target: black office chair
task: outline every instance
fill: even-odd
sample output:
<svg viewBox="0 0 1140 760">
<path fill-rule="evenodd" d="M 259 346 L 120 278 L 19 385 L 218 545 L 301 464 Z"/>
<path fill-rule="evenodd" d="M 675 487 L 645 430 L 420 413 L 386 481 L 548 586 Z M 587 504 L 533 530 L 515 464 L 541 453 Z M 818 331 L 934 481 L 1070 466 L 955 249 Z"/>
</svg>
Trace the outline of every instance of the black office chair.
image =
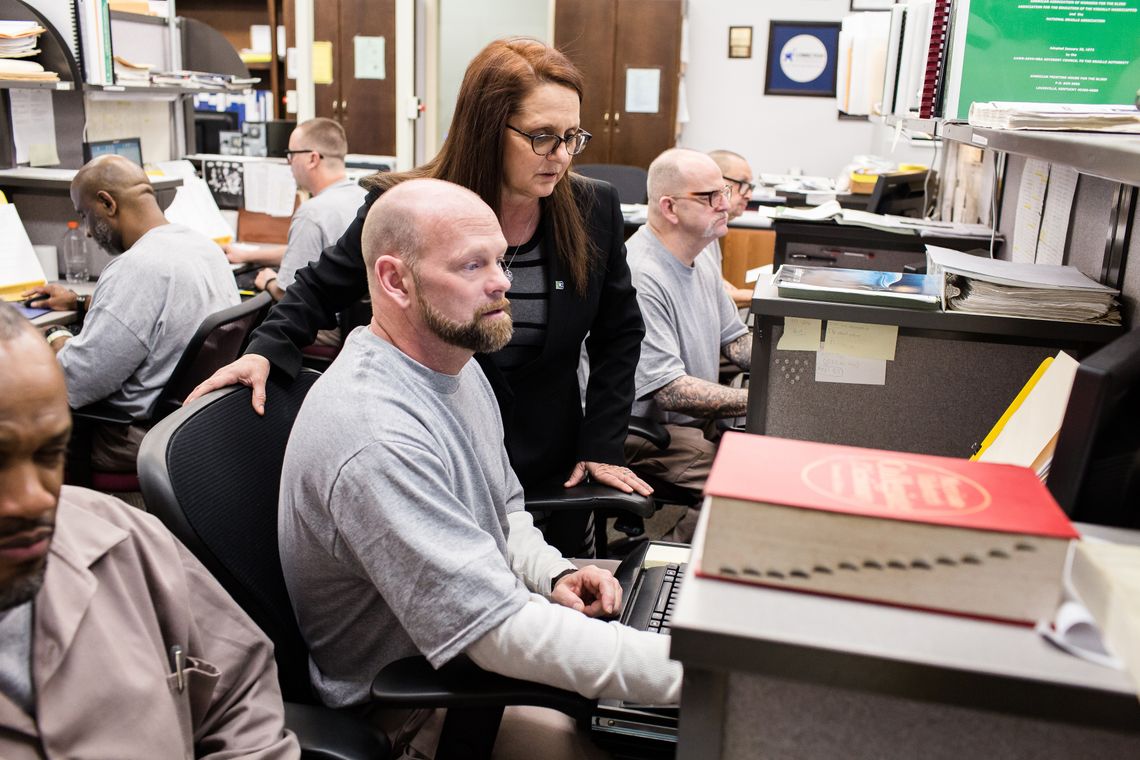
<svg viewBox="0 0 1140 760">
<path fill-rule="evenodd" d="M 224 366 L 237 359 L 246 346 L 253 331 L 264 319 L 273 304 L 272 297 L 266 292 L 255 297 L 207 316 L 190 339 L 168 381 L 153 405 L 146 421 L 152 423 L 159 421 L 181 406 L 183 399 L 198 385 Z M 67 483 L 109 492 L 133 492 L 139 490 L 137 474 L 131 473 L 95 472 L 89 459 L 95 424 L 130 425 L 132 419 L 101 401 L 73 411 L 73 428 L 67 470 Z"/>
<path fill-rule="evenodd" d="M 583 176 L 606 181 L 613 185 L 617 189 L 620 202 L 628 204 L 643 204 L 647 202 L 647 170 L 639 167 L 617 164 L 582 164 L 574 166 L 574 171 Z"/>
<path fill-rule="evenodd" d="M 290 726 L 305 741 L 317 742 L 311 731 L 348 716 L 322 709 L 308 679 L 308 651 L 295 620 L 283 578 L 277 544 L 277 507 L 281 468 L 288 435 L 303 398 L 319 374 L 304 368 L 295 380 L 285 383 L 273 375 L 267 386 L 269 400 L 263 418 L 252 411 L 249 388 L 233 387 L 214 392 L 169 416 L 147 434 L 139 455 L 139 478 L 149 508 L 195 554 L 274 643 L 281 687 L 289 706 Z M 490 754 L 503 707 L 514 703 L 555 708 L 581 721 L 587 720 L 594 703 L 574 693 L 490 674 L 461 659 L 436 671 L 420 656 L 393 663 L 376 677 L 371 689 L 374 701 L 393 708 L 449 708 L 436 758 L 486 757 Z M 363 749 L 360 723 L 338 728 L 333 735 Z M 369 751 L 347 757 L 381 756 Z"/>
</svg>

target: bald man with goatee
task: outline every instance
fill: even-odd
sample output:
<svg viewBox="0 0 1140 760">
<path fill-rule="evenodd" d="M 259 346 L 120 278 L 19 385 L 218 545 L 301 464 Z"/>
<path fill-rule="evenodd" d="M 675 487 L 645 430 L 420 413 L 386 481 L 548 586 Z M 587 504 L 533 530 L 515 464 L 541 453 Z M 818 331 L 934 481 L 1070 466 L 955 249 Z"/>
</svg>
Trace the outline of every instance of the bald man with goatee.
<svg viewBox="0 0 1140 760">
<path fill-rule="evenodd" d="M 668 659 L 668 638 L 600 620 L 620 609 L 621 588 L 609 572 L 593 566 L 578 569 L 546 542 L 524 508 L 522 488 L 508 461 L 497 401 L 473 353 L 498 351 L 510 338 L 509 282 L 501 267 L 506 243 L 494 212 L 471 191 L 433 178 L 404 181 L 387 192 L 369 209 L 361 239 L 374 316 L 370 325 L 353 331 L 335 362 L 310 390 L 292 430 L 282 471 L 278 532 L 282 568 L 302 634 L 311 648 L 311 680 L 326 705 L 348 708 L 367 705 L 373 676 L 396 659 L 422 654 L 437 668 L 463 654 L 486 670 L 577 691 L 587 696 L 621 698 L 656 704 L 675 703 L 680 689 L 681 665 Z M 520 713 L 511 709 L 503 726 L 541 724 L 541 744 L 528 746 L 525 757 L 592 757 L 590 746 L 564 715 Z M 414 743 L 414 749 L 430 757 L 433 748 Z"/>
<path fill-rule="evenodd" d="M 65 372 L 69 405 L 75 409 L 101 400 L 132 418 L 132 425 L 101 425 L 94 431 L 92 466 L 99 471 L 134 472 L 139 444 L 147 429 L 138 422 L 149 419 L 154 404 L 195 331 L 208 315 L 241 302 L 234 279 L 221 248 L 200 233 L 166 221 L 147 176 L 139 166 L 120 156 L 107 155 L 92 160 L 78 171 L 70 186 L 71 199 L 89 235 L 113 257 L 100 276 L 78 337 L 60 329 L 49 330 L 46 336 Z M 73 310 L 80 304 L 76 292 L 51 283 L 24 294 L 34 299 L 30 305 L 61 310 Z"/>
</svg>

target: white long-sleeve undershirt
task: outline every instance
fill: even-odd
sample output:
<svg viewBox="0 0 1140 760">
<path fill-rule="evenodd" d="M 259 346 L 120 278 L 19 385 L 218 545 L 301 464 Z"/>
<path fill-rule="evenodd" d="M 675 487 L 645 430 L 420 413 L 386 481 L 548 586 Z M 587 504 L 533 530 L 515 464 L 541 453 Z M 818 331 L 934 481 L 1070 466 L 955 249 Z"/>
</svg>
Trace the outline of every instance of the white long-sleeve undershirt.
<svg viewBox="0 0 1140 760">
<path fill-rule="evenodd" d="M 602 622 L 532 594 L 527 604 L 469 647 L 465 652 L 480 668 L 507 676 L 541 683 L 576 692 L 590 698 L 609 698 L 630 700 L 646 704 L 676 704 L 679 699 L 682 671 L 680 664 L 668 658 L 669 636 L 635 630 L 616 622 Z"/>
</svg>

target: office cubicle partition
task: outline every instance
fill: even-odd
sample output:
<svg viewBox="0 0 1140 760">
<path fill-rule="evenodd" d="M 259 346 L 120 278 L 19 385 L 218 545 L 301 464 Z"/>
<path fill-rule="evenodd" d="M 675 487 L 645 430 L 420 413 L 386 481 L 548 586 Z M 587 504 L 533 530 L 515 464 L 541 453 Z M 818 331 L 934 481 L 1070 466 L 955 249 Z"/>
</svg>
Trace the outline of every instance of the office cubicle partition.
<svg viewBox="0 0 1140 760">
<path fill-rule="evenodd" d="M 797 439 L 957 457 L 970 456 L 1044 358 L 1063 350 L 1079 359 L 1123 333 L 1120 327 L 819 302 L 779 298 L 774 287 L 761 285 L 751 307 L 756 316 L 746 429 L 750 432 Z M 859 384 L 857 367 L 842 368 L 828 363 L 817 380 L 818 354 L 814 351 L 778 349 L 786 317 L 820 319 L 824 332 L 830 320 L 898 326 L 894 359 L 886 361 L 882 384 Z"/>
</svg>

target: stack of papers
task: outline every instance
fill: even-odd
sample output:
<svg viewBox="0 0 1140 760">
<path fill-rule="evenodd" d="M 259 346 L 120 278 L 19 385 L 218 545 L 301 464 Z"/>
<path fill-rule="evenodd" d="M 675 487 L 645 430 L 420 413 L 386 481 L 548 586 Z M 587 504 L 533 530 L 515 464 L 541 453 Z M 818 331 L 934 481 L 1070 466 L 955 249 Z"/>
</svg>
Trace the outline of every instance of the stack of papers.
<svg viewBox="0 0 1140 760">
<path fill-rule="evenodd" d="M 53 82 L 59 81 L 58 73 L 45 71 L 43 66 L 37 62 L 4 58 L 0 58 L 0 79 L 4 79 L 22 81 Z"/>
<path fill-rule="evenodd" d="M 973 102 L 970 108 L 968 117 L 969 125 L 982 128 L 1096 131 L 1134 133 L 1140 133 L 1140 113 L 1134 105 L 1084 105 L 1016 102 Z"/>
<path fill-rule="evenodd" d="M 39 35 L 47 31 L 35 21 L 0 20 L 0 58 L 20 58 L 29 57 L 40 52 L 37 46 Z"/>
<path fill-rule="evenodd" d="M 114 63 L 115 78 L 116 84 L 150 86 L 150 72 L 154 68 L 153 64 L 135 63 L 115 54 L 113 59 Z"/>
<path fill-rule="evenodd" d="M 821 221 L 832 220 L 841 225 L 860 226 L 900 234 L 919 235 L 925 237 L 989 238 L 995 232 L 987 225 L 946 222 L 883 214 L 878 214 L 855 209 L 845 209 L 836 201 L 829 201 L 813 208 L 776 207 L 772 218 L 779 220 L 804 221 Z"/>
<path fill-rule="evenodd" d="M 1114 325 L 1121 325 L 1121 319 L 1116 296 L 1120 291 L 1100 284 L 1070 266 L 1017 263 L 983 257 L 927 245 L 927 272 L 940 278 L 943 309 L 968 313 Z"/>
<path fill-rule="evenodd" d="M 242 78 L 232 75 L 180 70 L 178 71 L 154 73 L 150 78 L 155 85 L 172 86 L 179 86 L 188 88 L 239 91 L 248 89 L 261 80 L 255 77 Z"/>
</svg>

